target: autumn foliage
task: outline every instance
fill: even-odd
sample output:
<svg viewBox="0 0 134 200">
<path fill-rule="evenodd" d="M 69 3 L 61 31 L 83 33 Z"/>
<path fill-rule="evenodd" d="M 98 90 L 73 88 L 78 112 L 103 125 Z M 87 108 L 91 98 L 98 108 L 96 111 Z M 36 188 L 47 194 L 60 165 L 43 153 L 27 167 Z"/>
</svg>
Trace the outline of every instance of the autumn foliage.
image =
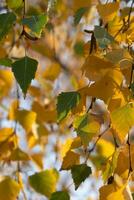
<svg viewBox="0 0 134 200">
<path fill-rule="evenodd" d="M 31 200 L 98 200 L 133 200 L 134 196 L 134 127 L 134 80 L 133 76 L 134 66 L 134 0 L 115 0 L 111 1 L 97 0 L 4 0 L 0 5 L 0 127 L 0 200 L 14 200 L 18 199 Z"/>
</svg>

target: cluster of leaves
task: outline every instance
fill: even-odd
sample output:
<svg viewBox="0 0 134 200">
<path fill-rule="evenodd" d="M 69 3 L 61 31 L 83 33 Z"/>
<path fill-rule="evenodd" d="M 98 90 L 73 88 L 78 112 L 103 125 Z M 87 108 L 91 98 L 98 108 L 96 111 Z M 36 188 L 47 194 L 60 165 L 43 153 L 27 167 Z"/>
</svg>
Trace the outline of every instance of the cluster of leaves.
<svg viewBox="0 0 134 200">
<path fill-rule="evenodd" d="M 38 3 L 28 0 L 6 0 L 3 9 L 0 14 L 0 88 L 0 116 L 1 120 L 0 139 L 0 162 L 10 168 L 9 173 L 0 168 L 2 176 L 0 182 L 0 200 L 15 200 L 23 195 L 22 199 L 32 198 L 30 191 L 34 189 L 38 193 L 51 200 L 67 200 L 71 199 L 71 193 L 68 184 L 68 178 L 61 181 L 61 171 L 69 171 L 73 180 L 75 191 L 79 188 L 85 180 L 90 180 L 89 176 L 99 179 L 103 179 L 104 185 L 99 188 L 99 200 L 112 200 L 114 199 L 131 200 L 133 195 L 134 146 L 133 141 L 134 111 L 134 84 L 133 80 L 134 60 L 133 46 L 134 38 L 134 20 L 133 11 L 134 1 L 128 1 L 118 0 L 114 1 L 80 0 L 74 0 L 70 1 L 64 0 L 53 0 L 37 1 Z M 50 151 L 55 154 L 55 162 L 51 161 Z M 32 175 L 27 172 L 27 168 L 32 171 Z M 82 199 L 90 198 L 90 194 L 86 197 L 82 197 Z M 86 38 L 89 40 L 85 43 Z"/>
</svg>

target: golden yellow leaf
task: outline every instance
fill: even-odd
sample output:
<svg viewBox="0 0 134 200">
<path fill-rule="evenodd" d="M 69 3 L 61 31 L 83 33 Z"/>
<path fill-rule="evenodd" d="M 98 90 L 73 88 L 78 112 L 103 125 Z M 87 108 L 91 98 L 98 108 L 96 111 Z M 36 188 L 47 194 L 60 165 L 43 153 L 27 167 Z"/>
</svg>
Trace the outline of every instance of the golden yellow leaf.
<svg viewBox="0 0 134 200">
<path fill-rule="evenodd" d="M 29 88 L 29 92 L 30 94 L 38 99 L 41 95 L 41 93 L 40 88 L 34 86 L 30 86 Z"/>
<path fill-rule="evenodd" d="M 14 100 L 11 104 L 9 110 L 8 116 L 9 120 L 15 120 L 16 118 L 16 113 L 19 107 L 19 101 L 18 100 Z"/>
<path fill-rule="evenodd" d="M 92 2 L 92 0 L 83 0 L 85 1 L 81 0 L 77 1 L 78 0 L 72 0 L 72 9 L 75 11 L 82 7 L 90 7 Z"/>
<path fill-rule="evenodd" d="M 129 156 L 129 147 L 126 143 L 126 145 L 124 145 L 120 148 L 119 153 L 118 159 L 117 162 L 117 166 L 115 170 L 115 174 L 116 173 L 123 178 L 126 179 L 128 178 L 128 176 L 130 165 L 130 159 L 131 159 L 132 169 L 134 169 L 134 144 L 131 144 L 130 147 L 130 154 L 131 158 Z"/>
<path fill-rule="evenodd" d="M 29 155 L 25 152 L 20 149 L 21 148 L 15 148 L 17 149 L 13 150 L 9 158 L 9 160 L 16 161 L 29 161 L 30 159 Z"/>
<path fill-rule="evenodd" d="M 19 195 L 20 187 L 18 183 L 14 180 L 9 177 L 4 177 L 2 181 L 0 183 L 0 199 L 3 200 L 16 200 L 17 196 Z"/>
<path fill-rule="evenodd" d="M 84 65 L 82 67 L 82 71 L 85 72 L 85 75 L 89 80 L 93 81 L 97 81 L 101 79 L 111 68 L 115 68 L 117 67 L 113 65 L 113 63 L 105 59 L 95 55 L 89 55 L 85 61 Z"/>
<path fill-rule="evenodd" d="M 117 109 L 111 113 L 111 119 L 113 128 L 115 129 L 118 134 L 120 140 L 122 141 L 126 138 L 125 137 L 128 133 L 128 132 L 130 129 L 134 124 L 134 104 L 130 102 L 131 103 L 129 103 L 122 107 Z"/>
<path fill-rule="evenodd" d="M 132 62 L 132 58 L 130 54 L 127 50 L 123 49 L 115 49 L 107 53 L 105 57 L 111 62 L 114 64 L 121 63 L 127 60 L 127 61 Z"/>
<path fill-rule="evenodd" d="M 104 139 L 100 139 L 97 143 L 97 152 L 99 152 L 99 154 L 106 158 L 110 157 L 111 155 L 112 157 L 113 152 L 114 154 L 115 149 L 114 145 L 109 141 L 108 141 Z"/>
<path fill-rule="evenodd" d="M 53 123 L 51 122 L 56 122 L 57 118 L 57 114 L 55 109 L 47 109 L 40 104 L 39 102 L 35 101 L 34 103 L 33 101 L 32 109 L 35 113 L 36 111 L 37 116 L 37 120 L 41 122 L 46 122 L 51 123 L 49 122 Z"/>
<path fill-rule="evenodd" d="M 52 65 L 48 66 L 45 70 L 43 74 L 43 77 L 48 80 L 53 81 L 58 77 L 61 71 L 61 68 L 59 64 L 57 63 L 53 63 Z"/>
<path fill-rule="evenodd" d="M 73 125 L 78 135 L 78 137 L 79 135 L 84 146 L 88 146 L 89 143 L 94 136 L 100 132 L 100 125 L 96 119 L 94 118 L 96 117 L 94 117 L 89 114 L 83 114 L 85 115 L 80 115 L 75 118 Z"/>
<path fill-rule="evenodd" d="M 119 7 L 119 3 L 117 2 L 114 3 L 100 4 L 97 5 L 97 9 L 101 18 L 102 18 L 105 23 L 106 23 L 113 20 L 114 18 L 117 14 Z"/>
<path fill-rule="evenodd" d="M 44 157 L 43 153 L 35 153 L 31 155 L 31 157 L 34 163 L 41 169 L 43 169 L 43 155 Z"/>
<path fill-rule="evenodd" d="M 12 75 L 11 71 L 2 69 L 0 69 L 0 98 L 2 98 L 9 93 L 10 90 L 12 86 L 13 80 L 13 73 Z"/>
<path fill-rule="evenodd" d="M 126 200 L 124 194 L 123 195 L 124 187 L 123 185 L 121 188 L 116 188 L 116 185 L 114 184 L 108 184 L 110 185 L 102 186 L 100 189 L 100 200 L 114 200 L 118 199 L 122 200 Z"/>
<path fill-rule="evenodd" d="M 26 132 L 30 132 L 34 123 L 35 123 L 36 119 L 36 113 L 32 111 L 24 110 L 18 110 L 16 113 L 16 119 L 22 126 L 26 131 Z"/>
<path fill-rule="evenodd" d="M 13 135 L 14 130 L 11 128 L 3 128 L 1 129 L 0 130 L 0 143 L 3 142 Z"/>
<path fill-rule="evenodd" d="M 90 87 L 86 87 L 81 89 L 80 90 L 79 92 L 84 94 L 84 93 L 88 96 L 90 96 L 98 98 L 102 100 L 106 103 L 108 103 L 110 99 L 111 99 L 114 94 L 116 90 L 120 85 L 122 83 L 123 77 L 123 76 L 119 69 L 114 69 L 116 70 L 109 70 L 107 74 L 100 80 L 92 84 L 91 85 Z"/>
<path fill-rule="evenodd" d="M 72 139 L 74 138 L 68 138 L 65 143 L 61 146 L 61 157 L 64 158 L 66 156 L 67 152 L 71 150 L 72 149 L 74 149 L 80 147 L 82 145 L 80 137 L 75 137 L 77 138 Z"/>
<path fill-rule="evenodd" d="M 61 168 L 61 170 L 66 170 L 70 169 L 73 165 L 75 165 L 79 164 L 80 155 L 72 151 L 68 151 L 66 155 L 64 156 Z"/>
<path fill-rule="evenodd" d="M 128 96 L 130 96 L 129 91 L 127 88 L 123 88 L 122 90 L 118 90 L 118 88 L 115 92 L 108 105 L 108 110 L 111 112 L 115 110 L 120 107 L 124 106 L 128 101 L 129 100 Z"/>
</svg>

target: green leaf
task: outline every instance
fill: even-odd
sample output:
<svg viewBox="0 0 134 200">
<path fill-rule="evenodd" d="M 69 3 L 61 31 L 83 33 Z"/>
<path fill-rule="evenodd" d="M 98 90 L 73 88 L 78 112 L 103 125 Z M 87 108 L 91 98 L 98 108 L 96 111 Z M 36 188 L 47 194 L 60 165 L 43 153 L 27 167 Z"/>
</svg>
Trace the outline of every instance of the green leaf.
<svg viewBox="0 0 134 200">
<path fill-rule="evenodd" d="M 23 0 L 6 0 L 7 4 L 7 6 L 11 9 L 16 9 L 20 8 L 23 4 Z"/>
<path fill-rule="evenodd" d="M 60 94 L 59 93 L 57 105 L 58 118 L 58 122 L 62 121 L 67 115 L 71 109 L 72 109 L 79 103 L 80 99 L 80 94 L 77 92 L 68 92 L 64 93 L 64 92 Z"/>
<path fill-rule="evenodd" d="M 0 61 L 0 65 L 8 67 L 11 67 L 12 63 L 12 60 L 8 58 L 1 58 Z"/>
<path fill-rule="evenodd" d="M 99 132 L 100 130 L 100 125 L 94 118 L 94 117 L 87 113 L 88 114 L 81 115 L 75 118 L 73 125 L 73 126 L 75 129 L 79 137 L 80 135 L 82 142 L 86 147 L 88 145 L 93 136 Z"/>
<path fill-rule="evenodd" d="M 55 192 L 56 188 L 56 184 L 58 179 L 58 174 L 56 170 L 52 169 L 53 170 L 47 170 L 37 173 L 36 173 L 33 175 L 29 177 L 29 182 L 31 187 L 37 192 L 41 194 L 47 196 L 45 197 L 50 197 L 53 192 Z"/>
<path fill-rule="evenodd" d="M 50 200 L 70 200 L 70 197 L 68 193 L 64 191 L 57 191 L 59 192 L 54 192 L 51 196 Z"/>
<path fill-rule="evenodd" d="M 32 79 L 34 79 L 35 75 L 35 73 L 37 69 L 38 62 L 35 60 L 31 58 L 26 56 L 26 57 L 23 58 L 18 60 L 12 64 L 12 70 L 16 79 L 20 86 L 25 96 L 27 92 L 27 90 L 30 84 Z"/>
<path fill-rule="evenodd" d="M 75 190 L 77 190 L 80 185 L 83 181 L 85 181 L 86 178 L 92 173 L 91 168 L 92 167 L 90 167 L 85 164 L 82 164 L 78 165 L 74 165 L 71 170 L 72 176 L 75 186 Z"/>
<path fill-rule="evenodd" d="M 113 42 L 114 42 L 114 38 L 109 34 L 105 28 L 99 26 L 95 26 L 94 33 L 96 39 L 98 43 L 101 48 L 106 48 L 107 46 L 108 45 Z"/>
<path fill-rule="evenodd" d="M 12 27 L 16 20 L 16 16 L 13 14 L 15 13 L 10 12 L 6 13 L 0 14 L 0 40 L 2 40 L 8 33 Z"/>
<path fill-rule="evenodd" d="M 85 13 L 88 9 L 87 7 L 81 7 L 83 8 L 79 8 L 76 12 L 74 18 L 74 22 L 75 26 L 78 25 L 81 19 Z"/>
<path fill-rule="evenodd" d="M 82 56 L 84 53 L 84 43 L 81 41 L 77 42 L 74 46 L 74 50 L 77 55 Z"/>
<path fill-rule="evenodd" d="M 46 14 L 40 14 L 42 15 L 37 15 L 26 18 L 25 17 L 22 21 L 22 24 L 27 26 L 31 31 L 31 35 L 32 34 L 37 37 L 40 37 L 41 35 L 41 33 L 48 20 L 48 18 Z"/>
</svg>

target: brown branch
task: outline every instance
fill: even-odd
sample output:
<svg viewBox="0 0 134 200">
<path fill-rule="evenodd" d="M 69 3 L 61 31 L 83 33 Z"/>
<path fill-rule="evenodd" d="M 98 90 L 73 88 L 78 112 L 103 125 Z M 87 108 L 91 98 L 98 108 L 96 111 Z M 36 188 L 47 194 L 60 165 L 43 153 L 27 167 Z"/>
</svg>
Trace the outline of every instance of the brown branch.
<svg viewBox="0 0 134 200">
<path fill-rule="evenodd" d="M 134 0 L 132 0 L 131 6 L 129 12 L 128 18 L 127 21 L 129 27 L 130 24 L 130 19 L 131 15 L 134 2 Z"/>
<path fill-rule="evenodd" d="M 133 170 L 132 167 L 131 153 L 131 149 L 130 138 L 130 133 L 128 133 L 128 137 L 127 141 L 129 153 L 129 167 L 128 178 L 130 174 Z"/>
<path fill-rule="evenodd" d="M 94 149 L 95 149 L 96 145 L 102 136 L 109 130 L 110 126 L 109 124 L 108 126 L 103 132 L 99 134 L 93 146 L 89 151 L 90 154 Z"/>
</svg>

